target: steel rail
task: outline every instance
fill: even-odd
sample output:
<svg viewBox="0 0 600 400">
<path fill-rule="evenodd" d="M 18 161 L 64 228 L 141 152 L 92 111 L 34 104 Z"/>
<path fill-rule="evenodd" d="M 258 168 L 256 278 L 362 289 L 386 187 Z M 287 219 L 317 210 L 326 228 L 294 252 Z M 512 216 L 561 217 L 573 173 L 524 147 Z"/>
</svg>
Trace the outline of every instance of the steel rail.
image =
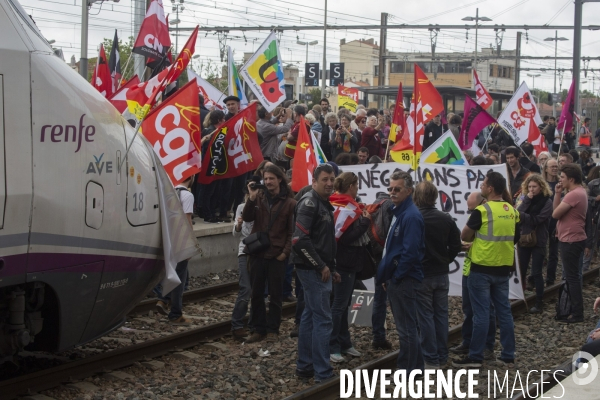
<svg viewBox="0 0 600 400">
<path fill-rule="evenodd" d="M 0 398 L 9 399 L 53 388 L 63 383 L 86 378 L 95 374 L 126 367 L 139 360 L 155 358 L 176 351 L 192 347 L 202 343 L 207 343 L 231 333 L 231 321 L 221 322 L 147 341 L 75 361 L 66 363 L 62 365 L 7 380 L 0 381 Z M 284 303 L 281 316 L 287 318 L 295 315 L 295 303 Z M 248 321 L 246 316 L 244 321 Z"/>
<path fill-rule="evenodd" d="M 318 384 L 285 398 L 285 400 L 295 400 L 306 399 L 315 400 L 334 399 L 339 398 L 340 390 L 340 377 Z M 356 367 L 353 371 L 358 369 L 372 371 L 375 369 L 392 369 L 396 368 L 396 362 L 399 351 L 397 350 L 381 357 Z M 513 315 L 521 314 L 527 311 L 527 303 L 535 302 L 535 293 L 525 298 L 525 301 L 521 300 L 513 301 L 511 304 Z M 462 323 L 449 329 L 448 343 L 461 339 L 461 335 Z M 599 276 L 600 268 L 594 268 L 582 274 L 584 282 L 591 281 Z M 561 285 L 560 283 L 545 288 L 544 295 L 544 300 L 556 295 Z M 544 381 L 544 387 L 549 389 L 548 382 Z"/>
</svg>

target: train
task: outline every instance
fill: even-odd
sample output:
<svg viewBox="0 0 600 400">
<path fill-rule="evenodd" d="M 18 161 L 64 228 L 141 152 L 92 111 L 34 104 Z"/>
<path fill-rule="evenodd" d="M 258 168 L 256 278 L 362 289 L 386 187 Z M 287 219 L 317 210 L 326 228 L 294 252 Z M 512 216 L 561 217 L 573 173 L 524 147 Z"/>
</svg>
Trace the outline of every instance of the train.
<svg viewBox="0 0 600 400">
<path fill-rule="evenodd" d="M 7 0 L 0 3 L 0 361 L 10 360 L 21 350 L 59 352 L 98 338 L 122 324 L 127 314 L 164 276 L 165 264 L 163 256 L 157 168 L 161 168 L 151 151 L 119 113 L 99 92 L 53 52 L 52 48 L 17 0 Z"/>
</svg>

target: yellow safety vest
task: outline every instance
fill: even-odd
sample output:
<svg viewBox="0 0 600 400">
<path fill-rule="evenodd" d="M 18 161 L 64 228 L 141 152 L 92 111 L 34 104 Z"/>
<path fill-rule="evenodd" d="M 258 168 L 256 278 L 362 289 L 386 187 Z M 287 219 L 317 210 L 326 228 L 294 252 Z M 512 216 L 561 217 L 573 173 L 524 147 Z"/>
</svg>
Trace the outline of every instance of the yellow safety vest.
<svg viewBox="0 0 600 400">
<path fill-rule="evenodd" d="M 519 214 L 509 203 L 502 201 L 490 201 L 475 208 L 481 212 L 482 222 L 482 227 L 476 232 L 471 251 L 471 262 L 478 265 L 492 267 L 513 266 L 514 260 L 514 247 L 515 225 L 519 220 Z"/>
<path fill-rule="evenodd" d="M 463 275 L 468 277 L 470 275 L 471 259 L 471 248 L 470 247 L 465 256 L 465 257 L 463 265 Z"/>
</svg>

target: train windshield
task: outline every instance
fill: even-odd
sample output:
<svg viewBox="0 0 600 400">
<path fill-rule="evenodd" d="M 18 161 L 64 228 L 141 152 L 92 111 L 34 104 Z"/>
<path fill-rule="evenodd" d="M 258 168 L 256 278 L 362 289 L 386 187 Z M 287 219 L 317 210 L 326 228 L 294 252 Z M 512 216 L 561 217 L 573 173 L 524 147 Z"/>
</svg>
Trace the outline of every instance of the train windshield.
<svg viewBox="0 0 600 400">
<path fill-rule="evenodd" d="M 50 45 L 44 37 L 36 25 L 35 22 L 22 7 L 17 0 L 8 0 L 8 2 L 17 16 L 27 35 L 31 43 L 36 50 L 47 51 L 53 51 Z"/>
</svg>

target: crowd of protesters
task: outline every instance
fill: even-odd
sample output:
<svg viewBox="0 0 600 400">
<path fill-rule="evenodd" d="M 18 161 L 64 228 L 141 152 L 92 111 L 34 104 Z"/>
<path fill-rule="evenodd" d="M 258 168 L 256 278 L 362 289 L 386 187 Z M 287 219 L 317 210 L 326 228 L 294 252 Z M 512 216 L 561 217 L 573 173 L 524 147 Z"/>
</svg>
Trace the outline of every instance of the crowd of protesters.
<svg viewBox="0 0 600 400">
<path fill-rule="evenodd" d="M 545 118 L 540 128 L 550 151 L 537 154 L 529 142 L 518 146 L 500 126 L 492 125 L 482 131 L 476 139 L 481 154 L 463 153 L 471 165 L 507 164 L 507 176 L 489 171 L 480 189 L 468 196 L 469 219 L 465 227 L 457 226 L 453 218 L 437 209 L 438 189 L 429 181 L 414 184 L 411 174 L 398 170 L 391 175 L 387 195 L 381 195 L 374 204 L 364 205 L 357 196 L 359 181 L 353 172 L 342 172 L 345 165 L 386 162 L 393 106 L 385 110 L 358 108 L 355 113 L 343 108 L 334 114 L 327 99 L 323 99 L 309 110 L 306 105 L 286 102 L 272 112 L 258 108 L 257 131 L 265 162 L 253 173 L 204 185 L 193 183 L 194 212 L 208 223 L 230 222 L 230 210 L 236 210 L 232 234 L 239 238 L 239 292 L 232 316 L 232 336 L 247 343 L 278 340 L 283 302 L 297 301 L 296 324 L 290 335 L 298 338 L 297 375 L 320 382 L 333 376 L 332 363 L 342 363 L 362 353 L 354 347 L 348 324 L 348 310 L 354 289 L 363 287 L 362 280 L 375 278 L 375 289 L 372 320 L 373 348 L 392 349 L 384 328 L 388 301 L 401 342 L 397 367 L 408 370 L 445 367 L 451 352 L 465 357 L 452 361 L 455 367 L 480 367 L 483 361 L 497 359 L 494 351 L 496 327 L 500 330 L 501 353 L 498 359 L 508 365 L 515 362 L 515 332 L 508 296 L 509 278 L 518 258 L 523 289 L 535 293 L 536 303 L 528 312 L 542 313 L 544 288 L 555 283 L 559 256 L 562 262 L 562 276 L 571 304 L 571 313 L 556 316 L 560 323 L 583 323 L 582 272 L 590 266 L 598 247 L 598 215 L 600 211 L 600 168 L 592 159 L 588 118 L 579 134 L 558 132 L 554 118 Z M 328 161 L 314 169 L 312 184 L 293 194 L 289 184 L 301 121 L 314 136 Z M 460 252 L 466 253 L 462 280 L 463 342 L 452 348 L 447 348 L 449 265 Z M 443 120 L 440 114 L 424 127 L 423 148 L 430 146 L 448 129 L 458 138 L 462 117 L 451 113 Z M 228 113 L 217 110 L 204 113 L 202 140 L 204 148 L 214 128 L 240 111 L 239 99 L 231 95 L 225 99 Z M 600 338 L 600 326 L 590 334 L 589 342 Z M 250 317 L 246 329 L 242 320 L 250 309 Z M 292 294 L 293 270 L 297 276 Z M 580 147 L 574 145 L 578 136 Z"/>
</svg>

